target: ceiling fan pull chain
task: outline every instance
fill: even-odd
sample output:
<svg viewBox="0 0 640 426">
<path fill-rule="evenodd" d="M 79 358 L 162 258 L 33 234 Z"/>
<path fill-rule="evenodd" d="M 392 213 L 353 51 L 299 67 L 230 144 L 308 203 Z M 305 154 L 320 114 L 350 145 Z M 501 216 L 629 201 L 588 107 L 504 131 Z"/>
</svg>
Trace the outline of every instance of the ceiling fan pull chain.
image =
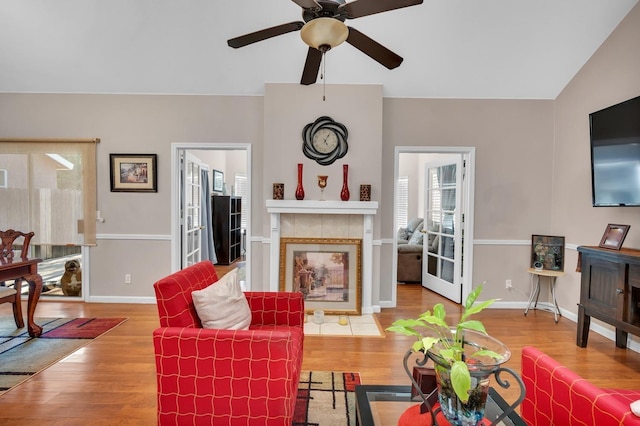
<svg viewBox="0 0 640 426">
<path fill-rule="evenodd" d="M 326 53 L 327 52 L 323 51 L 322 56 L 322 65 L 321 78 L 323 81 L 323 101 L 327 100 L 325 96 L 326 92 L 326 80 L 325 76 L 326 66 Z"/>
</svg>

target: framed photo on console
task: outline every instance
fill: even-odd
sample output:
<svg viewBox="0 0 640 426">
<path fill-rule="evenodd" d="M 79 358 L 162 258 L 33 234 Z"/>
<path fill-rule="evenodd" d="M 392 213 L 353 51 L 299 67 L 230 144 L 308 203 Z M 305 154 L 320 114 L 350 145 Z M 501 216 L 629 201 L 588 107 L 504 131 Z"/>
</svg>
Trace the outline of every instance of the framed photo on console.
<svg viewBox="0 0 640 426">
<path fill-rule="evenodd" d="M 620 250 L 622 246 L 624 240 L 630 228 L 630 225 L 608 224 L 607 227 L 599 244 L 599 247 L 611 249 L 616 250 Z"/>
<path fill-rule="evenodd" d="M 110 172 L 111 192 L 157 192 L 157 154 L 110 154 Z"/>
<path fill-rule="evenodd" d="M 308 313 L 317 310 L 321 310 L 330 315 L 346 314 L 359 315 L 361 311 L 361 239 L 335 238 L 280 238 L 280 291 L 301 292 L 304 297 L 305 309 Z"/>
</svg>

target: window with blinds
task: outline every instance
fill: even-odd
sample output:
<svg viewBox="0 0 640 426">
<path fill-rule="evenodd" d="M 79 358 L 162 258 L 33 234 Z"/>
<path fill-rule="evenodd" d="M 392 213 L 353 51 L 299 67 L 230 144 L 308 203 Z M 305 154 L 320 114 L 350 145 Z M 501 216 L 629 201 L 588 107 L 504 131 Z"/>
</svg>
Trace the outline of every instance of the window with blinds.
<svg viewBox="0 0 640 426">
<path fill-rule="evenodd" d="M 442 205 L 441 201 L 442 193 L 442 189 L 439 176 L 440 172 L 440 168 L 429 169 L 429 186 L 428 223 L 430 227 L 434 225 L 439 225 L 441 221 L 441 213 Z"/>
<path fill-rule="evenodd" d="M 408 222 L 408 202 L 409 180 L 407 176 L 402 176 L 398 178 L 396 192 L 396 204 L 397 208 L 396 210 L 398 225 L 399 228 L 406 227 Z"/>
<path fill-rule="evenodd" d="M 6 186 L 0 189 L 0 229 L 14 229 L 25 232 L 33 231 L 35 235 L 30 245 L 43 248 L 62 247 L 69 245 L 95 245 L 96 213 L 96 145 L 99 139 L 81 140 L 12 140 L 2 139 L 0 143 L 0 169 L 6 170 L 11 176 L 10 180 L 5 179 Z"/>
<path fill-rule="evenodd" d="M 235 173 L 235 195 L 241 197 L 241 228 L 246 231 L 247 225 L 247 215 L 248 209 L 247 205 L 248 195 L 248 182 L 246 174 Z"/>
</svg>

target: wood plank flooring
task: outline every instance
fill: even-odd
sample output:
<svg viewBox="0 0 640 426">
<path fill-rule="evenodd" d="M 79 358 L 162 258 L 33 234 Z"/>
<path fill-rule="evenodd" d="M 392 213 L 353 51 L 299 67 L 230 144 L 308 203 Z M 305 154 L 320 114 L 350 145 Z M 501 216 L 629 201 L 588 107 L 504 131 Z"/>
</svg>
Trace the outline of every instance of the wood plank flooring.
<svg viewBox="0 0 640 426">
<path fill-rule="evenodd" d="M 43 301 L 37 307 L 36 316 L 87 317 L 129 317 L 128 321 L 0 397 L 0 425 L 155 425 L 155 414 L 156 394 L 155 369 L 151 333 L 158 325 L 156 305 L 107 304 Z M 550 312 L 532 310 L 526 318 L 521 310 L 494 310 L 486 310 L 477 317 L 484 322 L 489 333 L 509 346 L 513 354 L 507 366 L 519 372 L 521 347 L 532 344 L 601 387 L 619 387 L 640 389 L 640 353 L 616 348 L 614 342 L 592 332 L 586 350 L 576 346 L 576 324 L 562 317 L 556 325 Z M 388 332 L 386 338 L 306 336 L 303 368 L 313 370 L 338 370 L 359 372 L 365 384 L 409 384 L 402 366 L 402 358 L 413 340 Z M 398 290 L 398 308 L 384 310 L 377 316 L 382 326 L 387 328 L 395 319 L 414 317 L 441 301 L 452 319 L 456 321 L 462 308 L 416 285 L 399 285 Z M 0 315 L 11 316 L 10 304 L 2 304 L 0 308 Z M 506 391 L 507 398 L 515 392 Z"/>
</svg>

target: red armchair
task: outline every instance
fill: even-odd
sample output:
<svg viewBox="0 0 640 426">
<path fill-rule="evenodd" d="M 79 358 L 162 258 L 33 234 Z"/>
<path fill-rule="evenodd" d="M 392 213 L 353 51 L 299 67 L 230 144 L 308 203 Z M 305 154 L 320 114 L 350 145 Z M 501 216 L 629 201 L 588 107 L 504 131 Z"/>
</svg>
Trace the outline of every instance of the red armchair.
<svg viewBox="0 0 640 426">
<path fill-rule="evenodd" d="M 211 262 L 205 261 L 191 266 L 162 279 L 154 284 L 161 326 L 153 332 L 157 379 L 158 425 L 291 425 L 295 406 L 303 353 L 304 302 L 300 293 L 277 292 L 245 292 L 252 314 L 250 330 L 203 329 L 192 300 L 191 292 L 215 283 L 219 279 Z"/>
<path fill-rule="evenodd" d="M 587 426 L 640 425 L 640 418 L 635 416 L 630 409 L 630 403 L 640 399 L 640 391 L 598 388 L 534 347 L 525 347 L 522 351 L 522 377 L 526 390 L 526 396 L 521 406 L 521 416 L 529 425 L 564 426 L 574 425 Z"/>
</svg>

